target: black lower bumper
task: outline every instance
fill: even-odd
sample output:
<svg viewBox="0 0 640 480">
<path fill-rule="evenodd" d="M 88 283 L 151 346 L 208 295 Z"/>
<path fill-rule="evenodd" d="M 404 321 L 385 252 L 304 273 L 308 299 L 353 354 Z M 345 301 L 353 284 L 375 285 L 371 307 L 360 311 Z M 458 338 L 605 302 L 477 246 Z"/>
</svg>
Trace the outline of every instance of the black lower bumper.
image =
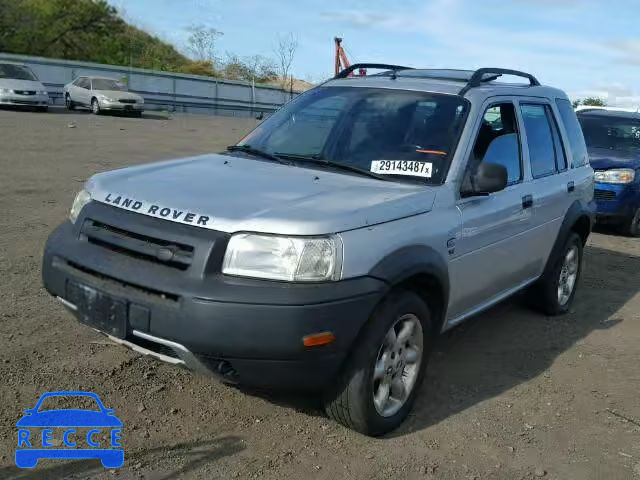
<svg viewBox="0 0 640 480">
<path fill-rule="evenodd" d="M 203 271 L 180 271 L 148 262 L 143 258 L 135 258 L 87 241 L 82 235 L 80 226 L 65 222 L 52 233 L 47 242 L 43 262 L 43 280 L 48 293 L 60 298 L 85 324 L 91 313 L 83 306 L 79 307 L 72 286 L 82 285 L 113 299 L 126 310 L 126 326 L 114 338 L 137 350 L 199 370 L 207 370 L 222 376 L 228 381 L 254 386 L 309 389 L 323 387 L 335 377 L 361 328 L 367 320 L 386 287 L 383 282 L 369 277 L 319 284 L 299 284 L 228 277 L 210 270 L 212 259 L 208 257 Z M 134 220 L 137 234 L 143 232 L 147 223 L 169 229 L 176 228 L 183 234 L 194 228 L 201 236 L 204 230 L 124 212 L 125 219 Z M 304 347 L 302 338 L 308 335 L 329 330 L 336 336 L 333 344 L 317 347 Z"/>
</svg>

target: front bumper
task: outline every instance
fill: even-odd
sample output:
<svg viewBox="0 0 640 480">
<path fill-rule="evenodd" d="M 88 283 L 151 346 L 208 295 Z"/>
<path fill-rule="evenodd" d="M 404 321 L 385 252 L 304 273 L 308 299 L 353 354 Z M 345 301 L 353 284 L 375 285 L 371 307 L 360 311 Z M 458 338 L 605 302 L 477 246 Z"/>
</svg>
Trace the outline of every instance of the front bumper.
<svg viewBox="0 0 640 480">
<path fill-rule="evenodd" d="M 596 183 L 594 196 L 596 204 L 596 215 L 599 221 L 621 219 L 631 217 L 640 206 L 640 188 L 637 183 L 625 184 L 625 185 L 601 183 Z"/>
<path fill-rule="evenodd" d="M 65 222 L 51 234 L 46 244 L 43 262 L 44 287 L 53 295 L 60 298 L 80 320 L 87 313 L 79 311 L 69 287 L 70 282 L 88 286 L 123 302 L 127 310 L 126 334 L 115 340 L 137 350 L 195 370 L 215 373 L 230 382 L 265 387 L 313 389 L 323 387 L 335 378 L 349 350 L 386 288 L 383 282 L 369 277 L 319 284 L 289 284 L 282 282 L 227 277 L 218 272 L 229 235 L 153 218 L 93 202 L 84 208 L 75 225 Z M 194 245 L 193 263 L 183 270 L 137 255 L 125 255 L 126 245 L 121 242 L 117 249 L 106 248 L 104 242 L 93 241 L 87 235 L 86 224 L 96 219 L 139 236 L 162 238 L 175 243 Z M 320 347 L 305 348 L 302 341 L 303 336 L 330 330 L 337 337 L 334 343 Z"/>
<path fill-rule="evenodd" d="M 2 93 L 4 94 L 0 94 L 0 106 L 20 106 L 41 107 L 45 107 L 49 105 L 49 99 L 48 95 L 23 95 L 12 93 L 6 94 Z"/>
<path fill-rule="evenodd" d="M 99 100 L 99 105 L 102 110 L 119 111 L 123 111 L 140 112 L 144 111 L 144 103 L 120 103 L 119 101 L 111 102 L 104 100 Z"/>
</svg>

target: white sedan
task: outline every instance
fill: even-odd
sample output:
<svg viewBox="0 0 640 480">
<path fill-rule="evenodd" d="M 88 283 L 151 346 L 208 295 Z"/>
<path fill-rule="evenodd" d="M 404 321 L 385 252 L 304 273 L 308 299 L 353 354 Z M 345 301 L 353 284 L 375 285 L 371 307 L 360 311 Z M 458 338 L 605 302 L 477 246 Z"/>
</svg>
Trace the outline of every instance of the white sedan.
<svg viewBox="0 0 640 480">
<path fill-rule="evenodd" d="M 4 62 L 0 62 L 0 105 L 32 107 L 40 111 L 47 111 L 49 103 L 49 96 L 44 86 L 29 67 L 21 64 Z"/>
<path fill-rule="evenodd" d="M 64 92 L 65 104 L 69 110 L 73 110 L 77 107 L 87 107 L 95 114 L 99 114 L 103 111 L 117 111 L 131 113 L 140 116 L 144 109 L 144 99 L 139 95 L 127 91 L 126 85 L 119 81 L 111 78 L 99 77 L 82 76 L 77 78 L 72 82 L 64 86 Z"/>
</svg>

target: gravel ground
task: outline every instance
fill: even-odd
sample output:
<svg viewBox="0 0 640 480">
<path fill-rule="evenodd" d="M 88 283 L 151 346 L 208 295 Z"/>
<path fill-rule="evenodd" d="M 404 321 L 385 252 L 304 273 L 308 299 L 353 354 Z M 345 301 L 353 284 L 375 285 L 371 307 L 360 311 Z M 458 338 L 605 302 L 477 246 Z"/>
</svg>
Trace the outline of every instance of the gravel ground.
<svg viewBox="0 0 640 480">
<path fill-rule="evenodd" d="M 40 259 L 47 234 L 65 218 L 75 193 L 92 173 L 133 164 L 217 150 L 239 138 L 256 121 L 217 117 L 178 116 L 135 119 L 54 112 L 45 114 L 0 110 L 0 428 L 0 478 L 250 478 L 285 479 L 311 478 L 510 479 L 640 479 L 640 241 L 605 232 L 592 235 L 587 248 L 584 274 L 573 312 L 563 318 L 548 318 L 531 312 L 516 298 L 477 317 L 442 337 L 429 365 L 428 376 L 413 413 L 402 428 L 384 439 L 366 438 L 329 421 L 317 407 L 317 398 L 243 391 L 139 355 L 105 341 L 104 337 L 79 324 L 41 288 Z M 98 461 L 42 460 L 34 470 L 20 470 L 12 463 L 17 434 L 15 424 L 25 408 L 32 407 L 42 392 L 54 390 L 87 390 L 96 392 L 124 423 L 125 466 L 116 471 L 106 471 Z"/>
</svg>

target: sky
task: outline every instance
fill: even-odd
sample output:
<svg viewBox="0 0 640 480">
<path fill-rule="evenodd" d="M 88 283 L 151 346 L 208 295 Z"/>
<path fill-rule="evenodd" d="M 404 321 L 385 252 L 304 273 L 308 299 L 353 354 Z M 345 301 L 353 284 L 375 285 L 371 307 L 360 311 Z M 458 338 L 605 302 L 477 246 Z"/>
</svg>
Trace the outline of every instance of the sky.
<svg viewBox="0 0 640 480">
<path fill-rule="evenodd" d="M 425 68 L 457 68 L 470 69 L 486 66 L 520 69 L 536 75 L 542 83 L 563 89 L 573 98 L 599 96 L 612 105 L 637 107 L 640 103 L 640 6 L 637 0 L 345 0 L 336 1 L 307 0 L 295 2 L 288 0 L 108 0 L 132 23 L 170 42 L 186 54 L 189 25 L 202 25 L 215 28 L 224 34 L 218 41 L 217 51 L 221 57 L 228 51 L 243 56 L 259 54 L 271 57 L 278 35 L 294 34 L 300 43 L 292 68 L 296 77 L 317 82 L 331 76 L 333 68 L 333 36 L 344 37 L 344 46 L 351 61 L 392 63 Z"/>
</svg>

